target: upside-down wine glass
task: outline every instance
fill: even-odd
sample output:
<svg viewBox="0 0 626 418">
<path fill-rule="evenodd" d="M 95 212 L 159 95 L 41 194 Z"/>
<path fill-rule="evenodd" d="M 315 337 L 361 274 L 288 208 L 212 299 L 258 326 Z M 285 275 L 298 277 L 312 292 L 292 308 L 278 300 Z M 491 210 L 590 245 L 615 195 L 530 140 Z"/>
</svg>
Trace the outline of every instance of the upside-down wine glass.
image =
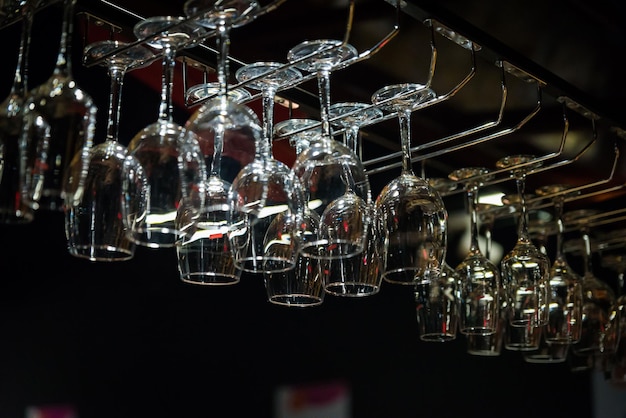
<svg viewBox="0 0 626 418">
<path fill-rule="evenodd" d="M 365 246 L 365 240 L 369 220 L 366 215 L 366 202 L 370 193 L 370 186 L 361 160 L 350 148 L 332 137 L 329 114 L 330 104 L 330 72 L 338 65 L 357 56 L 355 47 L 337 40 L 322 39 L 302 42 L 291 49 L 288 54 L 288 60 L 302 70 L 317 73 L 322 135 L 298 156 L 292 168 L 304 187 L 309 208 L 315 210 L 320 216 L 320 224 L 318 233 L 303 240 L 301 251 L 305 256 L 327 259 L 343 258 L 361 254 Z"/>
<path fill-rule="evenodd" d="M 20 143 L 20 152 L 23 163 L 20 168 L 20 173 L 22 196 L 30 206 L 36 209 L 55 211 L 63 211 L 65 193 L 63 189 L 69 166 L 73 160 L 84 160 L 93 143 L 97 109 L 90 95 L 78 86 L 72 74 L 70 48 L 72 41 L 75 0 L 64 0 L 63 5 L 63 17 L 60 44 L 56 63 L 52 75 L 42 84 L 31 91 L 25 105 L 24 122 Z"/>
<path fill-rule="evenodd" d="M 264 282 L 269 302 L 278 305 L 290 307 L 310 307 L 322 305 L 325 297 L 325 292 L 323 284 L 323 276 L 320 266 L 321 260 L 310 257 L 305 257 L 299 252 L 294 269 L 278 273 L 264 273 Z M 319 125 L 319 121 L 311 119 L 301 119 L 295 118 L 282 121 L 274 126 L 275 137 L 287 137 L 297 156 L 310 146 L 310 143 L 317 140 L 317 136 L 321 135 L 321 130 L 311 127 Z M 302 223 L 302 232 L 303 239 L 316 236 L 319 223 L 319 215 L 304 204 L 304 215 Z"/>
<path fill-rule="evenodd" d="M 255 17 L 261 9 L 257 1 L 247 0 L 223 4 L 219 1 L 190 0 L 185 3 L 185 13 L 189 16 L 199 15 L 197 22 L 206 28 L 215 29 L 218 54 L 217 76 L 220 90 L 217 97 L 205 103 L 188 124 L 188 130 L 196 133 L 201 143 L 212 137 L 215 143 L 214 151 L 222 147 L 227 136 L 229 141 L 250 142 L 254 143 L 254 157 L 238 172 L 227 190 L 227 218 L 229 246 L 236 267 L 242 271 L 255 272 L 287 270 L 294 267 L 297 244 L 296 234 L 289 234 L 289 228 L 295 228 L 289 192 L 278 189 L 282 186 L 298 188 L 292 184 L 284 184 L 290 180 L 281 177 L 282 170 L 272 165 L 270 144 L 266 140 L 258 118 L 250 108 L 228 100 L 228 57 L 231 28 L 243 25 Z M 285 239 L 273 241 L 269 248 L 264 248 L 264 235 L 273 217 L 281 212 L 288 212 L 284 226 Z M 276 252 L 271 257 L 268 252 Z M 287 200 L 288 204 L 280 205 Z"/>
<path fill-rule="evenodd" d="M 248 132 L 231 130 L 231 127 L 249 125 L 248 118 L 252 117 L 251 113 L 233 112 L 228 114 L 243 116 L 242 121 L 232 117 L 227 125 L 225 118 L 216 123 L 217 114 L 210 113 L 202 107 L 185 124 L 186 135 L 196 135 L 196 140 L 202 139 L 200 145 L 208 167 L 208 176 L 203 186 L 192 192 L 192 200 L 196 199 L 203 204 L 180 205 L 176 220 L 181 230 L 186 230 L 185 234 L 176 244 L 178 265 L 181 280 L 187 283 L 207 285 L 229 285 L 239 283 L 242 272 L 235 264 L 228 237 L 229 227 L 229 199 L 228 195 L 231 184 L 231 178 L 226 178 L 222 168 L 225 148 L 225 136 L 239 135 L 244 142 L 252 134 Z M 242 103 L 250 98 L 251 94 L 246 89 L 229 89 L 227 103 Z M 205 87 L 217 94 L 224 90 L 216 83 Z M 200 205 L 201 211 L 195 210 Z"/>
<path fill-rule="evenodd" d="M 583 301 L 581 333 L 580 340 L 571 346 L 574 356 L 590 356 L 594 360 L 602 360 L 602 358 L 615 352 L 618 343 L 619 315 L 616 296 L 614 291 L 606 282 L 595 275 L 593 269 L 593 256 L 590 232 L 590 227 L 587 222 L 588 212 L 583 210 L 566 213 L 563 217 L 570 221 L 578 219 L 581 226 L 583 249 L 584 271 L 582 282 Z"/>
<path fill-rule="evenodd" d="M 458 274 L 448 263 L 445 257 L 439 270 L 429 270 L 423 275 L 416 278 L 414 293 L 419 336 L 422 341 L 431 342 L 443 342 L 455 340 L 457 336 L 460 304 L 458 293 L 460 282 Z M 452 191 L 457 187 L 457 183 L 445 178 L 427 178 L 430 185 L 439 192 Z M 422 168 L 422 177 L 425 178 L 423 163 Z"/>
<path fill-rule="evenodd" d="M 203 28 L 184 21 L 183 17 L 165 16 L 156 16 L 138 22 L 134 27 L 135 36 L 140 39 L 147 39 L 148 45 L 162 51 L 162 87 L 158 118 L 135 135 L 129 143 L 128 150 L 141 164 L 145 172 L 148 186 L 148 205 L 146 215 L 140 217 L 130 216 L 130 210 L 125 217 L 131 240 L 137 244 L 152 248 L 171 248 L 187 232 L 176 223 L 177 211 L 182 202 L 192 202 L 191 194 L 194 189 L 202 187 L 202 183 L 206 177 L 204 161 L 197 141 L 184 135 L 183 128 L 173 120 L 172 94 L 176 55 L 178 49 L 191 47 L 197 44 L 205 32 Z"/>
<path fill-rule="evenodd" d="M 392 85 L 381 88 L 372 95 L 372 102 L 377 105 L 384 101 L 381 105 L 383 109 L 397 114 L 399 123 L 402 154 L 402 169 L 400 175 L 384 186 L 376 199 L 376 215 L 384 244 L 382 254 L 382 277 L 386 282 L 404 285 L 414 285 L 416 277 L 422 275 L 429 269 L 439 269 L 445 255 L 447 240 L 447 212 L 440 195 L 425 179 L 415 174 L 412 167 L 411 154 L 411 113 L 415 108 L 436 97 L 435 92 L 422 85 L 413 83 Z"/>
<path fill-rule="evenodd" d="M 514 247 L 509 253 L 505 255 L 500 264 L 502 280 L 507 300 L 508 320 L 505 348 L 514 351 L 529 351 L 538 349 L 541 333 L 541 327 L 547 326 L 549 310 L 548 304 L 550 288 L 549 283 L 550 262 L 547 256 L 539 251 L 529 238 L 527 210 L 525 191 L 526 176 L 529 170 L 538 166 L 538 162 L 532 163 L 536 158 L 531 155 L 511 155 L 497 161 L 496 167 L 500 169 L 510 168 L 516 182 L 519 200 L 518 238 Z"/>
<path fill-rule="evenodd" d="M 581 279 L 568 265 L 562 250 L 562 238 L 563 230 L 562 216 L 564 197 L 563 193 L 570 187 L 564 184 L 552 184 L 540 188 L 536 190 L 537 195 L 542 196 L 556 195 L 552 198 L 556 222 L 552 222 L 552 218 L 540 216 L 544 212 L 540 210 L 534 211 L 539 215 L 529 221 L 529 232 L 541 252 L 547 254 L 546 244 L 548 236 L 555 230 L 556 240 L 555 258 L 550 269 L 549 318 L 548 324 L 541 328 L 539 346 L 537 350 L 524 351 L 523 357 L 526 362 L 543 364 L 560 363 L 567 361 L 570 344 L 577 341 L 580 337 L 580 329 L 582 318 L 582 294 Z"/>
<path fill-rule="evenodd" d="M 562 193 L 571 187 L 563 184 L 555 184 L 539 188 L 536 192 L 539 196 L 556 195 L 553 199 L 556 223 L 557 224 L 555 257 L 550 270 L 549 282 L 550 286 L 548 323 L 544 329 L 544 338 L 548 343 L 557 344 L 570 344 L 578 342 L 581 336 L 582 312 L 583 300 L 582 279 L 569 265 L 563 250 L 563 235 L 564 231 L 563 218 L 564 195 Z"/>
<path fill-rule="evenodd" d="M 22 118 L 24 110 L 24 104 L 28 90 L 27 75 L 27 65 L 34 11 L 37 6 L 38 1 L 22 1 L 20 5 L 20 13 L 22 17 L 22 26 L 15 74 L 9 95 L 0 105 L 0 223 L 15 224 L 31 222 L 33 218 L 33 210 L 24 201 L 20 189 L 20 161 L 19 140 L 22 129 Z"/>
<path fill-rule="evenodd" d="M 504 289 L 500 285 L 500 313 L 498 323 L 494 333 L 485 335 L 473 334 L 466 335 L 466 350 L 469 355 L 491 357 L 501 355 L 507 319 L 506 312 L 506 299 L 504 296 Z M 475 207 L 478 213 L 478 220 L 480 221 L 485 239 L 484 257 L 493 263 L 494 256 L 493 251 L 493 240 L 492 233 L 497 215 L 495 211 L 496 204 L 482 203 L 478 203 Z"/>
<path fill-rule="evenodd" d="M 279 89 L 289 87 L 302 78 L 300 71 L 291 67 L 284 68 L 280 62 L 258 62 L 241 67 L 235 74 L 240 83 L 259 78 L 249 84 L 250 88 L 262 91 L 263 103 L 263 124 L 262 135 L 257 138 L 255 160 L 244 167 L 233 181 L 230 191 L 232 230 L 230 235 L 235 261 L 243 270 L 255 273 L 279 273 L 294 269 L 299 249 L 299 240 L 305 208 L 304 192 L 299 180 L 287 165 L 273 158 L 272 148 L 274 108 L 275 95 Z"/>
<path fill-rule="evenodd" d="M 476 208 L 478 200 L 478 189 L 483 182 L 491 177 L 487 168 L 479 167 L 469 167 L 455 170 L 448 176 L 453 180 L 464 183 L 467 195 L 468 209 L 470 217 L 470 246 L 467 254 L 463 261 L 455 268 L 460 280 L 459 290 L 460 306 L 460 333 L 470 336 L 474 335 L 481 336 L 494 334 L 498 329 L 501 313 L 501 291 L 500 274 L 497 267 L 481 252 L 478 240 L 478 216 Z"/>
<path fill-rule="evenodd" d="M 368 225 L 364 248 L 362 253 L 350 257 L 330 259 L 323 262 L 324 286 L 327 293 L 338 296 L 350 296 L 355 297 L 372 295 L 379 292 L 382 279 L 380 272 L 380 237 L 374 217 L 374 207 L 370 192 L 365 203 L 365 209 L 368 219 Z M 371 124 L 383 116 L 383 111 L 367 103 L 350 102 L 333 103 L 329 108 L 329 115 L 333 125 L 344 129 L 344 144 L 353 151 L 355 155 L 359 155 L 360 136 L 360 128 L 366 124 Z M 339 212 L 327 208 L 326 214 L 335 213 L 331 216 L 342 216 Z M 333 202 L 334 206 L 343 200 L 337 199 Z"/>
<path fill-rule="evenodd" d="M 618 273 L 618 286 L 620 294 L 617 299 L 617 305 L 619 313 L 619 326 L 618 335 L 619 341 L 615 353 L 613 361 L 613 366 L 611 372 L 611 383 L 622 388 L 626 385 L 626 294 L 624 291 L 624 273 L 626 270 L 626 257 L 623 252 L 619 254 L 607 254 L 602 257 L 602 266 L 612 269 Z"/>
<path fill-rule="evenodd" d="M 124 49 L 121 53 L 110 55 L 117 49 L 127 46 L 126 43 L 110 40 L 90 44 L 85 48 L 84 55 L 86 60 L 106 57 L 100 64 L 107 67 L 110 83 L 108 116 L 105 141 L 93 146 L 88 152 L 84 162 L 75 160 L 69 167 L 71 174 L 67 178 L 65 204 L 65 228 L 69 254 L 92 261 L 122 261 L 132 259 L 135 251 L 135 243 L 130 240 L 123 220 L 125 211 L 123 207 L 127 205 L 126 211 L 136 217 L 142 216 L 146 209 L 146 181 L 141 163 L 129 154 L 127 148 L 119 143 L 119 117 L 124 77 L 127 71 L 147 65 L 154 55 L 152 51 L 141 45 Z M 126 203 L 122 199 L 126 193 Z"/>
<path fill-rule="evenodd" d="M 185 123 L 185 134 L 199 144 L 210 169 L 204 187 L 199 192 L 199 200 L 204 201 L 203 208 L 197 216 L 183 205 L 177 219 L 181 227 L 190 230 L 177 244 L 177 253 L 181 279 L 186 282 L 211 285 L 228 285 L 238 283 L 243 271 L 237 261 L 230 240 L 230 233 L 232 228 L 230 192 L 233 180 L 243 167 L 252 162 L 257 138 L 260 134 L 260 124 L 257 117 L 251 109 L 242 104 L 252 96 L 244 88 L 228 89 L 228 56 L 230 41 L 230 29 L 248 21 L 260 7 L 255 1 L 222 2 L 189 0 L 184 5 L 184 12 L 190 18 L 194 16 L 197 25 L 216 32 L 217 60 L 217 82 L 195 87 L 195 95 L 201 94 L 209 98 Z M 225 171 L 227 158 L 232 171 L 232 175 Z"/>
</svg>

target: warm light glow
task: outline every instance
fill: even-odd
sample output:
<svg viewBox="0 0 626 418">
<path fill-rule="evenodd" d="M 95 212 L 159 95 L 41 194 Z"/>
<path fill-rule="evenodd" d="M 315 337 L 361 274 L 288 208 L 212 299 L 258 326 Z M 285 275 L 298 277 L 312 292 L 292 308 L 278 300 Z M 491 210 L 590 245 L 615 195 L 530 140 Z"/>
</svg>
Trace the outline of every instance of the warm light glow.
<svg viewBox="0 0 626 418">
<path fill-rule="evenodd" d="M 487 204 L 491 205 L 502 206 L 503 205 L 502 200 L 502 198 L 505 194 L 501 192 L 494 192 L 496 193 L 491 193 L 480 196 L 478 200 L 479 204 Z"/>
<path fill-rule="evenodd" d="M 149 214 L 146 219 L 146 223 L 150 225 L 160 224 L 174 221 L 176 218 L 176 211 L 173 211 L 168 213 L 162 214 Z"/>
</svg>

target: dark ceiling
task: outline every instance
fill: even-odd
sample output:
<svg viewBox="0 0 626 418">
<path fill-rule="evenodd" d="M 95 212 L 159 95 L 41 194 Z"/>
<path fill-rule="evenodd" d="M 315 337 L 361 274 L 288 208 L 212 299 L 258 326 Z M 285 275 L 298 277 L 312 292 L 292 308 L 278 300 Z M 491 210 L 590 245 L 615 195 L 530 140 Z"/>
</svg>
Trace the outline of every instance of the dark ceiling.
<svg viewBox="0 0 626 418">
<path fill-rule="evenodd" d="M 412 145 L 421 147 L 412 155 L 428 177 L 445 177 L 455 169 L 468 166 L 494 167 L 497 159 L 510 154 L 556 155 L 544 163 L 546 169 L 528 177 L 528 191 L 549 183 L 567 183 L 576 187 L 599 183 L 607 190 L 624 183 L 626 167 L 620 160 L 611 178 L 611 169 L 624 140 L 619 135 L 626 126 L 626 92 L 617 58 L 626 45 L 625 6 L 617 1 L 599 0 L 591 6 L 579 0 L 550 1 L 402 1 L 402 12 L 397 15 L 394 0 L 356 0 L 349 42 L 361 52 L 373 47 L 397 26 L 399 31 L 376 55 L 331 74 L 331 101 L 370 101 L 372 93 L 388 84 L 409 82 L 426 84 L 432 57 L 436 58 L 431 88 L 441 97 L 450 97 L 412 114 Z M 243 64 L 258 61 L 285 61 L 290 48 L 304 40 L 345 37 L 349 0 L 286 0 L 275 10 L 231 31 L 231 73 Z M 109 36 L 107 22 L 115 26 L 117 38 L 133 40 L 132 26 L 143 17 L 183 14 L 183 1 L 158 2 L 130 0 L 117 4 L 101 0 L 78 0 L 77 11 L 78 62 L 81 46 Z M 362 129 L 363 157 L 375 192 L 399 172 L 399 128 L 395 116 Z M 292 116 L 319 118 L 317 84 L 312 80 L 279 94 L 302 105 Z M 209 38 L 202 46 L 179 52 L 190 62 L 197 60 L 209 69 L 208 78 L 215 77 L 214 38 Z M 623 194 L 619 187 L 617 191 L 593 194 L 590 198 L 573 200 L 569 207 L 622 207 Z M 126 123 L 129 137 L 155 116 L 159 96 L 153 103 L 133 107 L 134 117 Z M 95 84 L 90 93 L 101 97 L 105 108 L 107 91 L 94 79 L 105 77 L 103 68 L 86 68 L 79 63 L 73 64 L 78 77 Z M 429 18 L 475 42 L 476 55 L 436 32 L 426 24 Z M 132 72 L 131 77 L 158 93 L 161 71 L 158 63 Z M 181 123 L 196 109 L 184 107 L 181 64 L 174 83 L 178 118 Z M 58 7 L 49 7 L 38 12 L 36 25 L 56 29 L 58 25 Z M 51 64 L 31 70 L 45 75 L 55 59 L 43 60 L 41 55 L 55 53 L 56 37 L 48 36 L 55 41 L 50 48 L 37 48 L 37 59 Z M 515 191 L 514 183 L 508 179 L 508 173 L 501 173 L 492 188 L 511 194 Z M 276 156 L 290 162 L 295 155 L 284 141 L 277 141 Z M 458 189 L 446 198 L 451 209 L 462 211 L 464 199 Z M 202 72 L 192 69 L 187 72 L 186 88 L 202 80 Z M 278 105 L 275 123 L 290 116 L 287 110 Z M 563 107 L 562 95 L 579 106 Z M 469 76 L 467 82 L 457 92 L 453 89 Z M 513 67 L 521 71 L 502 71 L 502 61 L 507 69 Z M 259 110 L 258 100 L 250 105 Z M 594 116 L 583 116 L 587 110 Z M 529 74 L 532 82 L 524 81 Z"/>
</svg>

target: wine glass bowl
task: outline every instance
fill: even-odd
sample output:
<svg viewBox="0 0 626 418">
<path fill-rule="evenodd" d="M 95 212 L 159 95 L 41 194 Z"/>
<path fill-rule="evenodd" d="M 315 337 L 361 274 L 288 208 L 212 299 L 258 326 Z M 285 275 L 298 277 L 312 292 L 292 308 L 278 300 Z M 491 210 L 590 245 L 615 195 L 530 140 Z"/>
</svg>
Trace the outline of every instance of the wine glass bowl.
<svg viewBox="0 0 626 418">
<path fill-rule="evenodd" d="M 20 168 L 21 193 L 25 202 L 34 210 L 63 211 L 65 195 L 64 184 L 66 184 L 70 165 L 78 161 L 84 162 L 87 152 L 92 147 L 96 120 L 97 108 L 91 96 L 78 85 L 71 70 L 71 60 L 68 55 L 69 47 L 73 32 L 73 16 L 76 0 L 65 0 L 64 4 L 61 37 L 57 60 L 52 74 L 45 82 L 29 92 L 24 108 L 23 127 L 20 140 L 20 157 L 23 163 Z"/>
<path fill-rule="evenodd" d="M 503 304 L 501 292 L 500 273 L 497 267 L 481 252 L 478 241 L 478 222 L 477 218 L 478 190 L 481 185 L 492 177 L 490 170 L 484 167 L 468 167 L 455 170 L 448 175 L 450 179 L 463 183 L 467 192 L 468 208 L 470 219 L 470 247 L 466 256 L 455 268 L 459 277 L 460 321 L 460 332 L 466 335 L 479 337 L 491 335 L 501 331 L 499 326 Z M 497 336 L 492 339 L 476 341 L 485 342 L 487 347 L 491 348 L 491 344 L 497 343 Z"/>
</svg>

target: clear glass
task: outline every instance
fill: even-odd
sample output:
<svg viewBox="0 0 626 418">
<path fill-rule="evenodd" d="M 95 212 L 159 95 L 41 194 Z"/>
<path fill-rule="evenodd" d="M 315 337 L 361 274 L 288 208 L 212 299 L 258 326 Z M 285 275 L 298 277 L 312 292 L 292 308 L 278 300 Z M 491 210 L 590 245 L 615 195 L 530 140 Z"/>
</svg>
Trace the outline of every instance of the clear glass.
<svg viewBox="0 0 626 418">
<path fill-rule="evenodd" d="M 107 68 L 111 82 L 106 136 L 105 141 L 92 147 L 87 154 L 85 162 L 75 161 L 69 168 L 71 174 L 68 178 L 69 183 L 65 185 L 66 194 L 65 203 L 65 228 L 69 254 L 94 261 L 122 261 L 131 259 L 134 255 L 135 245 L 129 238 L 123 217 L 124 195 L 127 190 L 127 206 L 134 209 L 136 218 L 142 216 L 147 208 L 146 181 L 141 165 L 118 140 L 118 130 L 121 98 L 124 76 L 131 69 L 148 62 L 154 54 L 148 48 L 139 45 L 107 58 L 102 62 Z M 99 59 L 126 45 L 117 41 L 102 41 L 87 46 L 84 52 L 85 56 L 94 59 Z"/>
<path fill-rule="evenodd" d="M 508 328 L 506 338 L 505 348 L 514 351 L 526 351 L 538 349 L 541 335 L 541 328 L 547 324 L 549 312 L 548 305 L 550 289 L 549 282 L 550 260 L 532 243 L 528 233 L 528 223 L 525 190 L 525 178 L 530 166 L 521 166 L 533 161 L 536 157 L 529 155 L 516 155 L 503 158 L 496 163 L 498 169 L 511 168 L 517 184 L 519 199 L 518 239 L 513 249 L 505 255 L 500 264 L 502 280 L 508 307 Z"/>
<path fill-rule="evenodd" d="M 563 251 L 563 209 L 564 195 L 559 195 L 553 199 L 555 216 L 557 225 L 556 242 L 556 251 L 549 275 L 550 293 L 548 303 L 549 307 L 548 322 L 544 331 L 544 338 L 549 343 L 557 343 L 562 344 L 579 342 L 581 334 L 583 298 L 582 279 L 569 265 Z M 543 187 L 536 191 L 538 195 L 551 195 L 567 190 L 569 186 L 556 184 Z"/>
<path fill-rule="evenodd" d="M 583 226 L 582 231 L 584 266 L 585 270 L 582 279 L 583 305 L 581 335 L 580 341 L 571 345 L 575 355 L 581 356 L 590 355 L 594 357 L 599 357 L 616 352 L 619 336 L 619 312 L 616 295 L 612 288 L 604 281 L 595 276 L 593 269 L 593 257 L 590 233 L 588 226 Z M 570 218 L 575 216 L 575 212 L 568 214 Z"/>
<path fill-rule="evenodd" d="M 250 125 L 250 117 L 254 121 L 252 126 L 259 126 L 255 115 L 234 110 L 228 113 L 229 118 L 221 118 L 219 110 L 223 104 L 220 99 L 213 99 L 220 101 L 208 103 L 192 115 L 185 125 L 186 135 L 195 135 L 195 141 L 199 141 L 208 169 L 208 177 L 201 187 L 192 191 L 192 201 L 199 201 L 190 205 L 180 205 L 177 217 L 178 228 L 187 232 L 176 244 L 177 256 L 180 277 L 183 282 L 204 285 L 230 285 L 239 283 L 243 271 L 235 266 L 228 236 L 230 226 L 228 209 L 230 205 L 228 195 L 232 179 L 241 167 L 234 155 L 243 155 L 246 162 L 249 154 L 254 152 L 253 135 L 249 130 L 236 128 L 241 126 L 245 127 Z M 229 90 L 227 103 L 235 106 L 251 97 L 250 93 L 242 89 Z M 207 92 L 218 94 L 220 90 L 219 83 L 212 83 L 204 86 Z M 246 147 L 241 147 L 238 154 L 237 149 L 240 144 L 246 144 L 251 151 L 245 152 Z M 222 170 L 225 165 L 231 170 Z M 197 207 L 202 207 L 198 212 Z"/>
<path fill-rule="evenodd" d="M 626 388 L 626 294 L 624 291 L 624 273 L 626 270 L 626 258 L 622 249 L 620 254 L 607 254 L 602 257 L 602 266 L 615 270 L 618 274 L 618 283 L 620 294 L 617 300 L 617 304 L 619 319 L 618 341 L 613 360 L 612 368 L 610 371 L 610 382 L 617 387 L 622 388 Z"/>
<path fill-rule="evenodd" d="M 48 80 L 30 92 L 24 110 L 23 128 L 19 146 L 23 163 L 20 167 L 20 189 L 24 200 L 35 210 L 63 211 L 65 192 L 62 187 L 68 183 L 66 177 L 70 174 L 68 168 L 76 159 L 86 163 L 86 156 L 93 143 L 97 109 L 90 95 L 79 87 L 72 75 L 70 49 L 72 38 L 75 0 L 65 0 L 60 45 L 54 70 Z M 84 179 L 69 179 L 78 183 Z"/>
<path fill-rule="evenodd" d="M 299 180 L 287 165 L 273 158 L 272 153 L 273 121 L 275 96 L 278 89 L 289 87 L 302 78 L 302 74 L 297 69 L 291 68 L 281 69 L 282 64 L 273 62 L 259 62 L 242 67 L 236 73 L 237 79 L 242 82 L 260 77 L 258 81 L 250 83 L 250 88 L 262 90 L 263 100 L 263 124 L 262 135 L 257 138 L 255 159 L 241 170 L 233 182 L 230 190 L 232 229 L 230 237 L 236 263 L 245 271 L 256 273 L 277 273 L 294 269 L 299 249 L 299 241 L 305 209 L 304 192 Z"/>
<path fill-rule="evenodd" d="M 382 277 L 380 273 L 380 251 L 381 247 L 380 236 L 375 219 L 375 209 L 370 195 L 362 208 L 365 212 L 360 216 L 367 216 L 368 225 L 363 252 L 354 256 L 324 260 L 323 264 L 324 280 L 324 286 L 327 293 L 337 296 L 359 297 L 373 295 L 379 292 L 382 282 Z M 381 110 L 366 103 L 348 102 L 332 104 L 329 109 L 329 115 L 335 126 L 344 129 L 344 144 L 356 154 L 359 154 L 360 139 L 359 135 L 361 126 L 373 123 L 384 115 Z M 326 209 L 327 218 L 345 219 L 345 214 L 338 210 Z M 338 206 L 347 195 L 332 202 L 332 206 Z M 349 219 L 360 219 L 356 216 L 350 216 Z"/>
<path fill-rule="evenodd" d="M 495 332 L 487 335 L 466 335 L 466 349 L 468 354 L 476 356 L 492 357 L 501 355 L 506 329 L 507 316 L 506 315 L 506 299 L 504 296 L 504 289 L 500 285 L 500 296 L 501 306 L 499 320 Z M 494 257 L 492 253 L 492 232 L 495 224 L 496 216 L 493 210 L 496 205 L 484 203 L 478 203 L 475 207 L 478 213 L 478 219 L 482 227 L 483 234 L 485 238 L 484 257 L 494 263 Z"/>
<path fill-rule="evenodd" d="M 303 256 L 299 251 L 297 256 L 295 268 L 284 272 L 264 273 L 264 282 L 269 302 L 278 305 L 290 307 L 310 307 L 322 305 L 326 294 L 323 284 L 323 272 L 320 265 L 321 261 L 315 258 Z M 317 136 L 321 136 L 321 131 L 312 127 L 320 123 L 312 119 L 288 119 L 278 123 L 274 127 L 274 135 L 288 138 L 291 145 L 295 148 L 296 154 L 300 154 L 305 149 L 309 147 L 311 141 L 315 141 Z M 305 205 L 302 226 L 303 224 L 301 239 L 316 240 L 319 222 L 319 215 Z M 297 131 L 301 132 L 290 134 Z"/>
<path fill-rule="evenodd" d="M 233 28 L 241 26 L 246 24 L 256 17 L 257 13 L 261 10 L 260 4 L 254 0 L 187 0 L 183 6 L 184 13 L 189 17 L 196 16 L 198 25 L 211 29 L 223 28 L 223 25 Z"/>
<path fill-rule="evenodd" d="M 234 257 L 229 234 L 233 223 L 230 210 L 232 203 L 230 195 L 233 180 L 242 167 L 252 162 L 255 151 L 255 143 L 260 135 L 260 128 L 257 116 L 242 103 L 252 97 L 246 89 L 228 89 L 228 55 L 230 39 L 230 30 L 239 21 L 244 22 L 244 17 L 258 8 L 257 2 L 241 1 L 230 2 L 225 5 L 215 1 L 190 1 L 184 3 L 184 12 L 189 17 L 196 16 L 195 24 L 208 29 L 216 29 L 216 44 L 218 53 L 217 82 L 195 86 L 187 92 L 187 100 L 211 97 L 185 123 L 185 134 L 193 142 L 198 142 L 209 170 L 207 179 L 203 186 L 193 193 L 202 206 L 198 214 L 193 206 L 181 205 L 177 218 L 178 228 L 189 231 L 176 244 L 180 277 L 184 282 L 207 285 L 231 285 L 239 282 L 243 270 Z"/>
<path fill-rule="evenodd" d="M 413 285 L 416 277 L 421 276 L 435 264 L 437 269 L 442 264 L 445 254 L 447 242 L 447 212 L 440 195 L 425 179 L 414 174 L 411 161 L 411 130 L 410 119 L 413 108 L 435 98 L 435 93 L 419 84 L 398 84 L 381 88 L 372 95 L 372 102 L 376 104 L 386 101 L 382 109 L 397 113 L 400 127 L 400 137 L 403 154 L 401 174 L 386 185 L 375 199 L 376 213 L 384 244 L 382 252 L 382 277 L 386 282 L 405 285 Z"/>
<path fill-rule="evenodd" d="M 478 226 L 477 215 L 478 190 L 483 181 L 489 176 L 489 170 L 482 167 L 469 167 L 453 171 L 449 176 L 453 180 L 463 182 L 466 189 L 470 222 L 470 247 L 466 256 L 455 269 L 459 277 L 460 321 L 460 332 L 469 336 L 473 335 L 484 336 L 496 333 L 500 322 L 502 305 L 500 274 L 497 267 L 480 250 L 478 239 Z M 488 341 L 475 341 L 477 342 L 488 343 Z"/>
<path fill-rule="evenodd" d="M 9 224 L 18 224 L 32 222 L 34 214 L 33 209 L 24 200 L 20 190 L 20 158 L 19 141 L 22 130 L 24 104 L 28 90 L 27 81 L 27 61 L 31 37 L 31 30 L 37 1 L 26 1 L 20 3 L 19 12 L 22 17 L 21 35 L 16 68 L 12 86 L 9 94 L 0 105 L 0 223 Z"/>
<path fill-rule="evenodd" d="M 420 340 L 429 342 L 445 342 L 455 340 L 457 335 L 460 303 L 458 298 L 459 274 L 444 261 L 440 269 L 432 269 L 416 279 L 415 290 L 416 313 Z"/>
<path fill-rule="evenodd" d="M 182 22 L 183 17 L 155 16 L 139 22 L 134 27 L 135 37 L 142 39 L 150 37 L 149 45 L 161 50 L 163 56 L 162 65 L 162 88 L 158 119 L 137 133 L 129 142 L 128 149 L 131 155 L 137 159 L 145 170 L 148 186 L 148 207 L 146 216 L 133 216 L 130 211 L 125 215 L 130 239 L 137 244 L 152 248 L 171 248 L 187 232 L 176 223 L 177 211 L 182 202 L 194 202 L 191 195 L 192 191 L 202 187 L 202 183 L 206 178 L 206 171 L 202 154 L 197 139 L 184 135 L 183 127 L 174 122 L 172 114 L 172 92 L 176 53 L 178 49 L 194 46 L 204 31 L 200 27 Z M 176 30 L 161 31 L 178 23 Z"/>
<path fill-rule="evenodd" d="M 363 252 L 368 224 L 366 213 L 366 204 L 370 191 L 369 181 L 360 158 L 351 149 L 332 137 L 329 120 L 330 98 L 330 73 L 335 66 L 358 55 L 355 48 L 340 41 L 323 39 L 303 42 L 290 50 L 287 59 L 303 71 L 316 72 L 318 83 L 322 135 L 298 156 L 292 168 L 304 187 L 309 208 L 316 211 L 320 216 L 320 228 L 315 240 L 309 239 L 303 241 L 301 251 L 307 256 L 322 259 L 335 259 L 351 257 Z M 337 222 L 339 213 L 346 216 L 348 229 L 343 229 Z"/>
</svg>

